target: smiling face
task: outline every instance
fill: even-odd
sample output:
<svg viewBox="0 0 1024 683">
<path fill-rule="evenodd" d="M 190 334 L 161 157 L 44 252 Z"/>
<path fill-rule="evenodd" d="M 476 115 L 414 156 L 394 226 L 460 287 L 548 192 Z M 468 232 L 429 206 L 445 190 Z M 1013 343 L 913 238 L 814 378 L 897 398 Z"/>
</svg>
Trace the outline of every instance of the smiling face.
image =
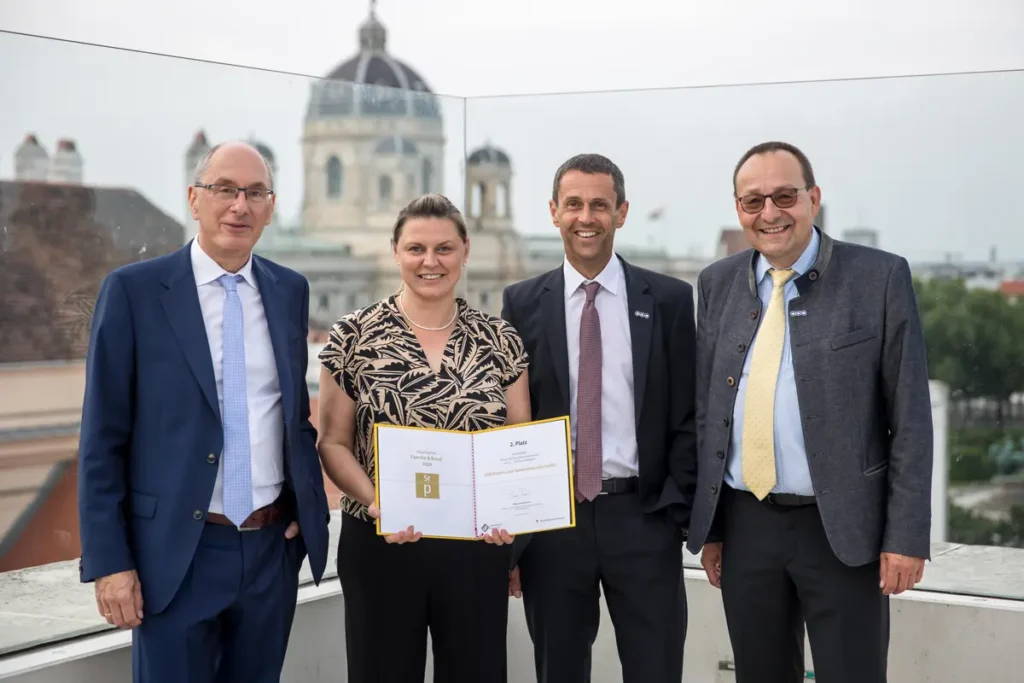
<svg viewBox="0 0 1024 683">
<path fill-rule="evenodd" d="M 616 207 L 617 197 L 612 177 L 603 173 L 586 173 L 576 170 L 565 172 L 559 183 L 557 201 L 548 201 L 553 222 L 560 230 L 567 259 L 578 272 L 588 278 L 596 277 L 612 257 L 615 231 L 624 224 L 628 210 L 628 201 Z"/>
<path fill-rule="evenodd" d="M 460 236 L 455 224 L 451 219 L 435 217 L 411 217 L 405 222 L 393 247 L 394 254 L 405 288 L 424 300 L 440 300 L 453 298 L 455 287 L 461 276 L 463 267 L 469 252 L 469 243 Z"/>
<path fill-rule="evenodd" d="M 736 206 L 737 214 L 749 244 L 766 258 L 773 267 L 781 269 L 791 267 L 811 241 L 814 220 L 820 207 L 821 193 L 817 186 L 807 189 L 801 166 L 797 158 L 787 151 L 774 151 L 752 156 L 739 169 L 736 176 Z M 772 197 L 773 193 L 784 206 L 780 208 Z"/>
<path fill-rule="evenodd" d="M 212 188 L 189 186 L 188 199 L 192 217 L 199 223 L 198 240 L 204 251 L 225 268 L 231 270 L 227 264 L 236 264 L 234 270 L 243 265 L 271 219 L 274 207 L 275 197 L 264 192 L 232 192 L 223 186 L 232 186 L 255 190 L 268 190 L 270 182 L 269 172 L 266 163 L 256 150 L 242 143 L 229 143 L 218 148 L 209 159 L 209 163 L 198 184 L 219 186 Z"/>
</svg>

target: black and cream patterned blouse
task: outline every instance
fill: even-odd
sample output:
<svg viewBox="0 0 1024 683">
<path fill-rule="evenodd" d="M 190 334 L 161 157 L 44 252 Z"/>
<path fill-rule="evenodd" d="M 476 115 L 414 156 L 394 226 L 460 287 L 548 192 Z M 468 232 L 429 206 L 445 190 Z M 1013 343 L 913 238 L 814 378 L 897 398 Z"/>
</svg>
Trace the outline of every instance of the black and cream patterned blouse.
<svg viewBox="0 0 1024 683">
<path fill-rule="evenodd" d="M 374 423 L 381 423 L 462 431 L 470 431 L 505 425 L 506 417 L 505 390 L 519 377 L 529 362 L 522 339 L 509 323 L 472 308 L 461 298 L 456 300 L 459 312 L 456 324 L 445 348 L 440 371 L 435 374 L 430 367 L 423 349 L 392 297 L 341 317 L 331 329 L 327 343 L 318 358 L 356 405 L 355 457 L 373 482 L 375 477 L 372 440 Z M 345 496 L 341 509 L 365 520 L 370 520 L 364 505 Z"/>
</svg>

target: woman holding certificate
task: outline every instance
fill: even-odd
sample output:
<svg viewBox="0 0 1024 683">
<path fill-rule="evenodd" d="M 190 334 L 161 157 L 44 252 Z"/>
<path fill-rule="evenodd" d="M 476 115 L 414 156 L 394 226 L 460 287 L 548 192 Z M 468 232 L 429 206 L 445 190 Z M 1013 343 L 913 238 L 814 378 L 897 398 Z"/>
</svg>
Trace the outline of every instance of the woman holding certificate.
<svg viewBox="0 0 1024 683">
<path fill-rule="evenodd" d="M 505 532 L 481 536 L 485 542 L 423 537 L 413 526 L 385 537 L 377 533 L 375 522 L 382 515 L 377 506 L 374 424 L 467 432 L 530 421 L 526 351 L 518 334 L 507 322 L 472 308 L 454 293 L 470 252 L 464 217 L 446 197 L 434 194 L 417 198 L 401 211 L 393 228 L 392 249 L 402 282 L 399 293 L 339 319 L 319 357 L 322 363 L 319 401 L 321 461 L 328 476 L 344 494 L 337 569 L 346 599 L 346 639 L 349 679 L 355 683 L 424 681 L 427 629 L 433 642 L 435 680 L 447 683 L 504 681 L 511 537 Z M 415 494 L 430 498 L 432 489 L 426 485 Z M 442 460 L 444 452 L 424 457 Z"/>
</svg>

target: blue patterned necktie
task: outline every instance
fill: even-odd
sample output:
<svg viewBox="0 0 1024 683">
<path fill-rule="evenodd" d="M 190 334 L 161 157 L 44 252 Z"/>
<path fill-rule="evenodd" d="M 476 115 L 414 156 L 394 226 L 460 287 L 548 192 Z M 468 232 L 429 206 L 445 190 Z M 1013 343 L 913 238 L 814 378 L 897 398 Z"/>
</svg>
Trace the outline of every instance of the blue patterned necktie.
<svg viewBox="0 0 1024 683">
<path fill-rule="evenodd" d="M 246 371 L 242 306 L 238 292 L 238 282 L 243 278 L 239 275 L 225 274 L 219 278 L 225 293 L 223 315 L 222 344 L 223 420 L 224 440 L 223 473 L 223 499 L 224 513 L 236 526 L 240 526 L 252 512 L 253 506 L 248 407 L 246 388 Z"/>
</svg>

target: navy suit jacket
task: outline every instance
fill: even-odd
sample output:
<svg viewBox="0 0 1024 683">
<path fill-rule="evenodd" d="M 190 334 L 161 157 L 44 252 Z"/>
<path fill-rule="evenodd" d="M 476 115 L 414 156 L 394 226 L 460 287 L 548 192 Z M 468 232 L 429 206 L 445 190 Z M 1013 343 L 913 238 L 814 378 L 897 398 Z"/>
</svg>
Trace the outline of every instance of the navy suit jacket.
<svg viewBox="0 0 1024 683">
<path fill-rule="evenodd" d="M 79 571 L 83 582 L 130 569 L 138 570 L 146 613 L 162 612 L 175 595 L 191 563 L 206 518 L 223 446 L 223 434 L 213 366 L 190 258 L 190 244 L 172 254 L 125 266 L 110 273 L 102 283 L 91 325 L 78 462 L 78 498 L 82 554 Z M 253 271 L 263 302 L 279 376 L 285 424 L 284 453 L 287 490 L 294 492 L 301 535 L 296 545 L 300 563 L 307 553 L 316 583 L 322 578 L 327 555 L 329 513 L 316 446 L 306 382 L 309 283 L 299 274 L 253 254 Z"/>
</svg>

